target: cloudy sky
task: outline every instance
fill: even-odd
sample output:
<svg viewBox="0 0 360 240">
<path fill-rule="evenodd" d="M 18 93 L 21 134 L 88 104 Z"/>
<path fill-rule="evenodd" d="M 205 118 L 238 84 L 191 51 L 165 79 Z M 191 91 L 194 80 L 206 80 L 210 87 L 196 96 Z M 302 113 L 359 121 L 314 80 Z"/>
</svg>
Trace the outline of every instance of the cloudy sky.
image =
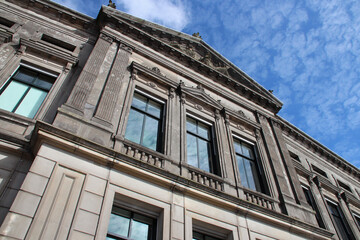
<svg viewBox="0 0 360 240">
<path fill-rule="evenodd" d="M 278 114 L 359 168 L 360 162 L 360 1 L 354 0 L 207 0 L 112 0 L 117 4 L 117 9 L 189 34 L 199 32 L 205 42 L 206 42 L 266 88 L 274 90 L 274 94 L 283 102 L 285 107 Z M 108 5 L 108 0 L 55 0 L 57 2 L 93 17 L 97 16 L 101 4 Z"/>
</svg>

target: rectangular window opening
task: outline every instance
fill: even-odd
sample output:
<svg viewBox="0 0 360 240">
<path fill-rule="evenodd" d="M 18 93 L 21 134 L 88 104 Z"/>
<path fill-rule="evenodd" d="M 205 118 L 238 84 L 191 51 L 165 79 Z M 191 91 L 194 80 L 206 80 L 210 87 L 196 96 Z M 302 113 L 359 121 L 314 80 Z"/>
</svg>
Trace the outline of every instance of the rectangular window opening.
<svg viewBox="0 0 360 240">
<path fill-rule="evenodd" d="M 48 75 L 34 69 L 27 68 L 23 66 L 21 66 L 10 79 L 1 87 L 0 92 L 0 108 L 29 118 L 34 118 L 39 109 L 46 97 L 56 79 L 56 77 Z"/>
<path fill-rule="evenodd" d="M 327 200 L 327 204 L 331 215 L 338 234 L 342 240 L 350 240 L 355 239 L 346 220 L 345 219 L 343 214 L 339 206 L 331 201 Z"/>
<path fill-rule="evenodd" d="M 43 34 L 41 38 L 41 40 L 45 41 L 46 42 L 50 43 L 59 47 L 63 48 L 72 52 L 75 50 L 76 46 L 73 45 L 68 43 L 52 37 L 48 35 L 44 34 Z"/>
<path fill-rule="evenodd" d="M 202 121 L 187 114 L 186 124 L 187 138 L 186 140 L 187 144 L 187 163 L 192 166 L 196 167 L 208 172 L 220 175 L 218 161 L 215 156 L 214 137 L 213 127 Z"/>
<path fill-rule="evenodd" d="M 256 151 L 255 145 L 249 143 L 239 138 L 234 138 L 234 146 L 235 154 L 237 162 L 240 179 L 242 186 L 243 186 L 252 190 L 265 193 L 265 186 L 262 178 L 260 174 L 260 168 Z"/>
<path fill-rule="evenodd" d="M 148 240 L 152 240 L 156 239 L 156 226 L 157 222 L 155 218 L 148 216 L 143 213 L 136 212 L 123 208 L 117 206 L 113 206 L 111 214 L 108 228 L 107 239 L 125 239 Z"/>
<path fill-rule="evenodd" d="M 14 22 L 4 18 L 0 17 L 0 25 L 6 26 L 6 27 L 10 28 L 15 24 Z"/>
<path fill-rule="evenodd" d="M 290 157 L 294 160 L 298 162 L 301 162 L 299 156 L 294 153 L 290 151 L 289 150 Z"/>
<path fill-rule="evenodd" d="M 321 216 L 320 212 L 314 199 L 310 189 L 308 187 L 302 186 L 307 202 L 312 208 L 315 212 L 315 216 L 318 224 L 320 228 L 326 229 L 325 228 L 325 226 Z"/>
<path fill-rule="evenodd" d="M 134 92 L 133 98 L 130 110 L 125 134 L 125 138 L 131 141 L 158 152 L 162 152 L 163 120 L 164 104 L 137 92 Z"/>
<path fill-rule="evenodd" d="M 337 180 L 338 183 L 341 188 L 346 190 L 352 193 L 352 191 L 349 185 L 348 185 L 344 183 L 339 180 Z"/>
<path fill-rule="evenodd" d="M 327 172 L 325 172 L 319 168 L 313 165 L 311 165 L 314 172 L 326 178 L 328 178 L 327 174 L 325 173 Z"/>
</svg>

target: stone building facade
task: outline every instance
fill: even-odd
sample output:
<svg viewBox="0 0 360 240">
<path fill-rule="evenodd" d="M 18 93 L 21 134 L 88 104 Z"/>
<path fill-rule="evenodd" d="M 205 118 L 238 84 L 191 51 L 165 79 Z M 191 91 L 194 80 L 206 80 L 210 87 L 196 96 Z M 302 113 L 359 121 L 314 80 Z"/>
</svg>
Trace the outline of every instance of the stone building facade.
<svg viewBox="0 0 360 240">
<path fill-rule="evenodd" d="M 102 6 L 96 20 L 47 0 L 0 0 L 0 239 L 232 239 L 360 239 L 360 171 L 340 157 L 276 114 L 283 105 L 278 99 L 218 53 L 198 37 L 181 33 L 129 15 L 107 6 Z"/>
</svg>

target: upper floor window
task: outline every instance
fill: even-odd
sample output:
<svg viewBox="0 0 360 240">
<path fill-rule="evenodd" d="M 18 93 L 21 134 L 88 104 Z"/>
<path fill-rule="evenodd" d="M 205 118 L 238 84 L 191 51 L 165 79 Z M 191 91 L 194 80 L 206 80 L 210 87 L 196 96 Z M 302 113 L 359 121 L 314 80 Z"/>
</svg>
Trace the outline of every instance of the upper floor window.
<svg viewBox="0 0 360 240">
<path fill-rule="evenodd" d="M 204 123 L 194 118 L 188 116 L 186 121 L 187 135 L 187 162 L 191 165 L 201 169 L 205 171 L 210 172 L 215 174 L 219 174 L 218 170 L 218 166 L 216 161 L 214 152 L 213 139 L 212 126 Z"/>
<path fill-rule="evenodd" d="M 339 206 L 336 204 L 332 202 L 327 200 L 327 203 L 329 210 L 334 222 L 334 224 L 339 235 L 341 239 L 348 240 L 354 239 L 354 238 L 350 229 L 350 228 L 347 223 Z"/>
<path fill-rule="evenodd" d="M 311 192 L 311 191 L 308 187 L 302 186 L 307 202 L 312 208 L 315 212 L 315 216 L 319 226 L 320 227 L 325 229 L 325 226 L 322 220 L 319 210 Z"/>
<path fill-rule="evenodd" d="M 114 206 L 113 207 L 108 228 L 107 239 L 127 239 L 146 240 L 150 240 L 155 239 L 156 225 L 156 219 L 124 209 Z"/>
<path fill-rule="evenodd" d="M 48 74 L 21 66 L 11 78 L 4 84 L 0 90 L 0 108 L 26 117 L 33 118 L 39 109 L 44 100 L 56 79 L 56 76 Z"/>
<path fill-rule="evenodd" d="M 131 141 L 142 145 L 153 150 L 157 151 L 161 151 L 161 146 L 162 120 L 163 108 L 164 104 L 154 100 L 144 95 L 135 92 L 133 98 L 126 129 L 125 138 Z"/>
<path fill-rule="evenodd" d="M 234 137 L 235 156 L 236 154 L 237 163 L 240 176 L 241 184 L 245 187 L 257 191 L 262 192 L 263 188 L 259 173 L 259 168 L 255 153 L 255 146 L 239 139 L 235 138 Z"/>
</svg>

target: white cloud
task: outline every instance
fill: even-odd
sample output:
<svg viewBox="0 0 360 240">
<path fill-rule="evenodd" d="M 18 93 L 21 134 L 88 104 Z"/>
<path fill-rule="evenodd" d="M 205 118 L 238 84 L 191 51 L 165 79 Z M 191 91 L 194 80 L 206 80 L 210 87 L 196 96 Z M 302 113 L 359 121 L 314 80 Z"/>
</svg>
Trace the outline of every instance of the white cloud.
<svg viewBox="0 0 360 240">
<path fill-rule="evenodd" d="M 155 22 L 180 31 L 188 24 L 189 20 L 188 13 L 184 5 L 181 1 L 177 0 L 130 0 L 132 1 L 124 0 L 117 0 L 118 8 L 120 9 L 119 5 L 123 6 L 126 12 L 132 15 L 151 21 Z"/>
</svg>

